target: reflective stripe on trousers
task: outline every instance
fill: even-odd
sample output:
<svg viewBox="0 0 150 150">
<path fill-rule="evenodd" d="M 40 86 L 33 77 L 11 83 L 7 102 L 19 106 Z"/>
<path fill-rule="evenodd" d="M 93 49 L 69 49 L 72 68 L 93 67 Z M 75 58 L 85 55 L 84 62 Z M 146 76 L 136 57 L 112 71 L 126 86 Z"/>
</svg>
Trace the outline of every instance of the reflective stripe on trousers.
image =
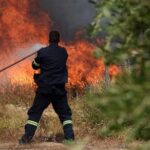
<svg viewBox="0 0 150 150">
<path fill-rule="evenodd" d="M 63 126 L 65 126 L 69 124 L 72 124 L 72 120 L 67 120 L 63 122 Z"/>
<path fill-rule="evenodd" d="M 32 125 L 37 127 L 38 126 L 38 122 L 32 121 L 33 120 L 28 120 L 26 124 Z"/>
</svg>

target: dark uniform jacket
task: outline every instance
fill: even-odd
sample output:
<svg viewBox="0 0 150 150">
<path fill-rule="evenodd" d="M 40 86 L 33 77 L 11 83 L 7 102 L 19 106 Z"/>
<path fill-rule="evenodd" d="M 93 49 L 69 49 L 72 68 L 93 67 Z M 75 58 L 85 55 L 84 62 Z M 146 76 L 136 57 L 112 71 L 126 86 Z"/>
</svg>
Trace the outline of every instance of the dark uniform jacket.
<svg viewBox="0 0 150 150">
<path fill-rule="evenodd" d="M 58 44 L 52 43 L 50 46 L 43 48 L 42 49 L 38 51 L 37 56 L 33 62 L 32 65 L 33 69 L 35 69 L 35 70 L 40 68 L 41 69 L 41 73 L 40 74 L 36 80 L 36 82 L 39 88 L 41 88 L 48 89 L 54 85 L 64 85 L 67 81 L 68 76 L 66 64 L 67 59 L 68 55 L 66 49 L 62 47 L 58 46 Z"/>
</svg>

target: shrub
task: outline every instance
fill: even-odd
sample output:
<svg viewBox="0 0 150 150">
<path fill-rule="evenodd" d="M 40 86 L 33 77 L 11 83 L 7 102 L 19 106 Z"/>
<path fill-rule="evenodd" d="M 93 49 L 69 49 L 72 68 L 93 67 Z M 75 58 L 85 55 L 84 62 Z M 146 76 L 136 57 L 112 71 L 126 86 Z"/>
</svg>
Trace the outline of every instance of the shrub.
<svg viewBox="0 0 150 150">
<path fill-rule="evenodd" d="M 150 95 L 150 82 L 149 78 L 150 62 L 150 54 L 149 52 L 150 46 L 149 42 L 150 38 L 150 15 L 147 14 L 150 10 L 150 4 L 148 0 L 132 0 L 134 1 L 126 0 L 89 0 L 95 5 L 97 14 L 89 29 L 91 35 L 94 36 L 103 31 L 106 33 L 105 42 L 103 45 L 97 48 L 97 53 L 99 57 L 104 57 L 106 65 L 113 64 L 120 64 L 126 62 L 127 59 L 130 59 L 131 67 L 130 72 L 122 72 L 121 77 L 118 77 L 117 82 L 106 89 L 102 93 L 98 92 L 87 94 L 86 98 L 90 111 L 88 116 L 92 123 L 100 125 L 100 136 L 109 136 L 124 130 L 128 130 L 129 134 L 126 135 L 132 139 L 137 139 L 150 140 L 150 119 L 149 115 L 150 111 L 150 103 L 149 99 Z M 102 24 L 104 19 L 107 20 L 107 25 Z M 115 41 L 115 39 L 119 39 L 119 41 Z"/>
</svg>

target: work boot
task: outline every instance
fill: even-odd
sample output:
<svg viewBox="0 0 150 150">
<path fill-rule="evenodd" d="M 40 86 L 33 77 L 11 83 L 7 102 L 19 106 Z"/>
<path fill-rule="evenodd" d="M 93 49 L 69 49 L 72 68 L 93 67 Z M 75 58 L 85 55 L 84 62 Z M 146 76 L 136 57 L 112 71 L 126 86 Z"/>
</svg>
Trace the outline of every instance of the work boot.
<svg viewBox="0 0 150 150">
<path fill-rule="evenodd" d="M 66 141 L 74 141 L 75 140 L 73 128 L 71 124 L 69 124 L 63 127 L 64 131 L 64 137 Z"/>
<path fill-rule="evenodd" d="M 31 138 L 26 137 L 28 136 L 23 135 L 21 138 L 20 140 L 19 138 L 19 143 L 20 145 L 29 144 L 31 143 Z"/>
</svg>

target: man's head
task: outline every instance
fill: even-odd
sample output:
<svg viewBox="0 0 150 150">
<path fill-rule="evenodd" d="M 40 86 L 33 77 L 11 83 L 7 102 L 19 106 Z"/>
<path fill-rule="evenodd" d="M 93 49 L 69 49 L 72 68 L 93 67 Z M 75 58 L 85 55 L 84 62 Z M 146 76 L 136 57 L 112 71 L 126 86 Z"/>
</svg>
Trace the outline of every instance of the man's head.
<svg viewBox="0 0 150 150">
<path fill-rule="evenodd" d="M 49 42 L 52 43 L 59 43 L 60 41 L 60 35 L 58 31 L 51 31 L 49 35 Z"/>
</svg>

